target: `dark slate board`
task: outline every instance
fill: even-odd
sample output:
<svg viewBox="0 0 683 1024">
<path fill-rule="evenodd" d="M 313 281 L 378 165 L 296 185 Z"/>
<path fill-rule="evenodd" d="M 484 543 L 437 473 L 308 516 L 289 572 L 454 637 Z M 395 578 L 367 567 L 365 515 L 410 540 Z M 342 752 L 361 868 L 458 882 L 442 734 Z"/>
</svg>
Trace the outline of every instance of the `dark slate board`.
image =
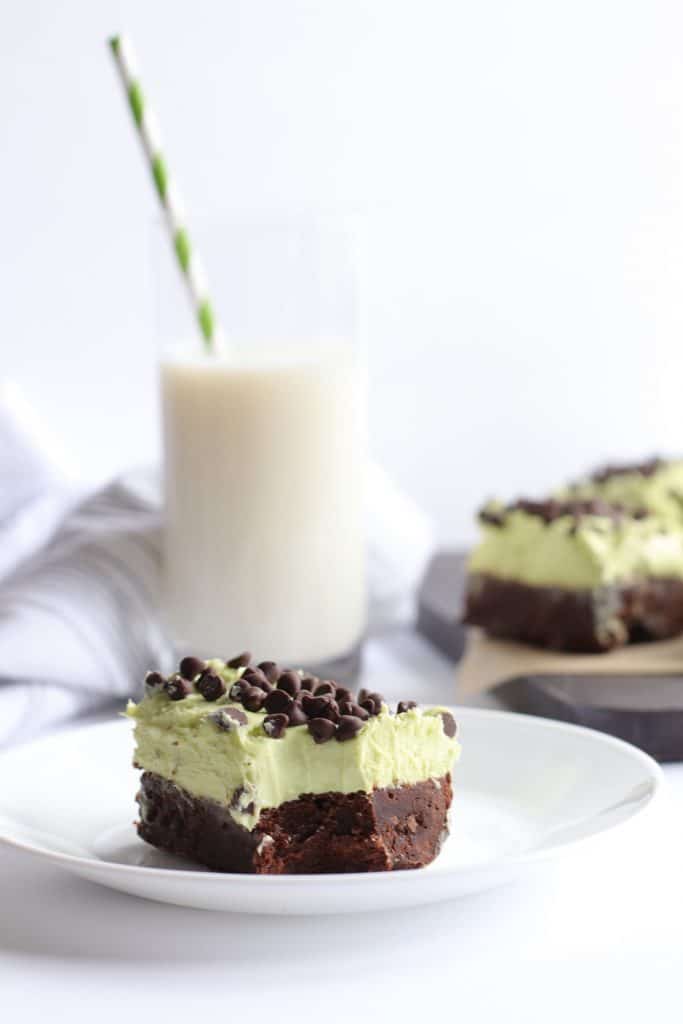
<svg viewBox="0 0 683 1024">
<path fill-rule="evenodd" d="M 496 688 L 495 695 L 510 709 L 592 727 L 633 743 L 663 763 L 683 760 L 683 675 L 616 676 L 564 675 L 522 677 L 506 681 Z M 436 555 L 429 566 L 419 595 L 418 630 L 455 663 L 464 652 L 465 632 L 460 624 L 465 576 L 465 556 L 460 552 L 446 552 Z"/>
<path fill-rule="evenodd" d="M 465 631 L 460 622 L 462 612 L 466 571 L 466 554 L 462 552 L 444 552 L 434 556 L 429 564 L 419 593 L 418 602 L 417 630 L 428 639 L 440 650 L 455 662 L 459 661 L 465 650 Z"/>
</svg>

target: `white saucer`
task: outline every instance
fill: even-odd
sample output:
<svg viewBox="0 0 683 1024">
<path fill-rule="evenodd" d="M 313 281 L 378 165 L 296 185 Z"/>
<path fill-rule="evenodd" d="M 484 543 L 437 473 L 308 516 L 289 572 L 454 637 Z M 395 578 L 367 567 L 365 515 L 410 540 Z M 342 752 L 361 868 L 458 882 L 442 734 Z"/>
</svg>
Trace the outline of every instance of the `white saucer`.
<svg viewBox="0 0 683 1024">
<path fill-rule="evenodd" d="M 375 874 L 260 877 L 208 872 L 149 847 L 138 839 L 134 828 L 137 773 L 130 766 L 132 742 L 129 722 L 115 722 L 66 731 L 0 755 L 0 841 L 103 885 L 151 899 L 202 909 L 277 914 L 324 914 L 399 908 L 452 899 L 510 881 L 542 858 L 554 856 L 572 845 L 624 824 L 649 806 L 661 786 L 661 770 L 651 758 L 630 745 L 594 731 L 543 719 L 504 712 L 463 708 L 454 710 L 463 747 L 462 758 L 454 773 L 455 790 L 450 836 L 435 864 L 423 870 Z"/>
</svg>

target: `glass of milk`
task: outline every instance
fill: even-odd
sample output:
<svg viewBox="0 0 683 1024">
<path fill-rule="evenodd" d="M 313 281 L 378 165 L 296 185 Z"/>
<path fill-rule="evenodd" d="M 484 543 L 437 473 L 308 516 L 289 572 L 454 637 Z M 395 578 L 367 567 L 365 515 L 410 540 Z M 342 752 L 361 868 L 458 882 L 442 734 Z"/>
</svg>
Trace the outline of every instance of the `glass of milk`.
<svg viewBox="0 0 683 1024">
<path fill-rule="evenodd" d="M 357 340 L 353 233 L 339 222 L 298 218 L 276 222 L 233 221 L 206 226 L 197 240 L 211 273 L 211 292 L 227 338 L 226 352 L 216 357 L 203 352 L 169 258 L 160 275 L 160 324 L 164 340 L 161 370 L 165 512 L 163 599 L 166 622 L 178 652 L 227 658 L 249 649 L 257 660 L 274 659 L 282 664 L 350 681 L 357 672 L 366 614 L 364 499 L 366 459 L 366 376 Z"/>
</svg>

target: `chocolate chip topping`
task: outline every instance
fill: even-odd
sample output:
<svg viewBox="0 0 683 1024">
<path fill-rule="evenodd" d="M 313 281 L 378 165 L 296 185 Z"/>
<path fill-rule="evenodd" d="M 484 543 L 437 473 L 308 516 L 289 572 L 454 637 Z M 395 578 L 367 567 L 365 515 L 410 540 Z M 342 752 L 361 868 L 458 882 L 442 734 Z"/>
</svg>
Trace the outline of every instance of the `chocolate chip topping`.
<svg viewBox="0 0 683 1024">
<path fill-rule="evenodd" d="M 294 697 L 301 691 L 301 681 L 298 673 L 291 670 L 287 670 L 280 675 L 277 681 L 277 685 L 278 689 L 282 690 Z"/>
<path fill-rule="evenodd" d="M 582 500 L 578 499 L 562 501 L 551 499 L 540 501 L 521 499 L 507 506 L 494 514 L 483 517 L 480 512 L 479 519 L 491 525 L 504 526 L 508 514 L 515 511 L 521 511 L 530 516 L 540 518 L 545 524 L 549 524 L 562 517 L 572 517 L 577 522 L 585 517 L 594 516 L 606 518 L 616 523 L 628 518 L 639 519 L 647 517 L 649 513 L 646 509 L 631 509 L 596 498 Z"/>
<path fill-rule="evenodd" d="M 300 702 L 295 701 L 290 709 L 288 713 L 289 723 L 290 727 L 294 727 L 304 725 L 308 722 L 308 717 L 302 709 Z"/>
<path fill-rule="evenodd" d="M 178 701 L 183 699 L 189 695 L 192 690 L 192 686 L 190 682 L 185 679 L 178 674 L 174 674 L 164 684 L 164 689 L 170 699 L 174 701 Z"/>
<path fill-rule="evenodd" d="M 368 720 L 370 718 L 368 711 L 353 701 L 342 701 L 339 705 L 340 714 L 345 715 L 350 715 L 359 718 L 364 721 Z"/>
<path fill-rule="evenodd" d="M 206 661 L 193 656 L 185 656 L 180 662 L 179 667 L 180 675 L 185 679 L 191 682 L 201 673 L 206 669 Z"/>
<path fill-rule="evenodd" d="M 244 712 L 236 708 L 228 707 L 222 707 L 207 716 L 218 728 L 224 731 L 232 731 L 237 728 L 248 724 L 248 720 Z"/>
<path fill-rule="evenodd" d="M 503 527 L 505 520 L 504 512 L 495 508 L 489 506 L 485 506 L 477 512 L 477 518 L 480 523 L 497 527 Z"/>
<path fill-rule="evenodd" d="M 255 686 L 267 693 L 272 689 L 272 685 L 263 671 L 258 668 L 248 667 L 242 675 L 241 679 L 253 686 Z"/>
<path fill-rule="evenodd" d="M 242 701 L 243 697 L 252 687 L 250 683 L 242 678 L 241 678 L 232 685 L 229 694 L 231 700 L 238 701 Z"/>
<path fill-rule="evenodd" d="M 604 483 L 608 481 L 613 477 L 625 474 L 638 474 L 646 478 L 654 475 L 666 462 L 660 457 L 653 457 L 638 463 L 613 464 L 604 466 L 593 473 L 590 478 L 594 483 Z"/>
<path fill-rule="evenodd" d="M 332 697 L 328 692 L 321 695 L 304 693 L 301 699 L 301 704 L 302 708 L 309 718 L 322 717 L 330 717 L 327 713 L 330 705 L 333 701 Z"/>
<path fill-rule="evenodd" d="M 586 500 L 570 500 L 561 502 L 552 500 L 544 502 L 538 502 L 519 500 L 514 507 L 533 515 L 538 515 L 547 523 L 551 522 L 560 517 L 569 515 L 577 519 L 586 516 L 598 516 L 608 518 L 614 521 L 618 521 L 628 517 L 642 518 L 648 515 L 647 509 L 627 509 L 620 505 L 609 503 L 600 499 L 588 499 Z"/>
<path fill-rule="evenodd" d="M 455 720 L 453 716 L 450 712 L 441 712 L 441 716 L 442 720 L 444 733 L 450 738 L 453 738 L 456 734 L 457 728 Z"/>
<path fill-rule="evenodd" d="M 406 701 L 400 701 L 397 706 L 397 714 L 401 714 L 407 711 L 417 707 L 417 702 L 410 700 Z"/>
<path fill-rule="evenodd" d="M 225 683 L 220 675 L 212 669 L 209 668 L 204 670 L 195 684 L 196 690 L 208 701 L 215 701 L 226 693 L 226 687 Z"/>
<path fill-rule="evenodd" d="M 245 651 L 226 662 L 227 667 L 233 669 L 246 668 L 250 663 L 252 659 L 252 655 L 250 651 Z"/>
<path fill-rule="evenodd" d="M 339 707 L 334 698 L 330 698 L 326 708 L 318 717 L 325 717 L 332 721 L 338 721 L 340 714 Z"/>
<path fill-rule="evenodd" d="M 254 814 L 254 801 L 248 799 L 253 791 L 253 786 L 242 786 L 237 787 L 233 794 L 229 805 L 232 809 L 239 810 L 247 814 Z"/>
<path fill-rule="evenodd" d="M 148 671 L 144 681 L 147 688 L 154 689 L 164 685 L 165 679 L 163 675 L 156 671 Z"/>
<path fill-rule="evenodd" d="M 355 738 L 364 726 L 364 722 L 360 718 L 350 715 L 342 715 L 339 719 L 336 737 L 338 741 L 343 742 Z"/>
<path fill-rule="evenodd" d="M 324 743 L 332 739 L 335 734 L 337 728 L 336 724 L 326 718 L 314 717 L 308 723 L 308 729 L 315 742 L 319 744 Z"/>
<path fill-rule="evenodd" d="M 244 694 L 242 698 L 242 705 L 248 710 L 254 712 L 260 711 L 263 707 L 264 703 L 267 698 L 263 690 L 255 686 L 251 686 Z"/>
<path fill-rule="evenodd" d="M 259 663 L 258 667 L 264 674 L 270 683 L 275 684 L 280 674 L 280 669 L 276 662 L 270 661 L 264 661 Z"/>
<path fill-rule="evenodd" d="M 383 695 L 370 691 L 365 688 L 361 688 L 358 693 L 358 706 L 364 711 L 366 715 L 374 716 L 379 714 L 384 700 Z M 352 713 L 357 714 L 357 712 Z"/>
<path fill-rule="evenodd" d="M 282 738 L 289 724 L 289 720 L 286 714 L 276 713 L 278 714 L 270 714 L 265 717 L 263 723 L 263 728 L 267 735 L 274 739 Z"/>
<path fill-rule="evenodd" d="M 364 689 L 359 692 L 359 698 L 364 695 L 363 699 L 359 699 L 360 706 L 368 712 L 370 716 L 375 716 L 380 713 L 384 699 L 382 695 L 375 692 L 369 693 Z"/>
<path fill-rule="evenodd" d="M 286 728 L 307 725 L 316 742 L 325 742 L 335 735 L 342 742 L 351 739 L 359 733 L 368 719 L 381 713 L 385 701 L 381 694 L 364 688 L 360 690 L 356 700 L 348 688 L 329 680 L 323 680 L 288 669 L 280 670 L 275 662 L 262 662 L 256 667 L 249 665 L 239 680 L 230 688 L 230 699 L 241 703 L 247 710 L 265 712 L 264 720 L 272 721 L 264 731 L 275 739 L 282 736 Z M 413 701 L 401 701 L 398 707 L 398 714 L 417 706 Z"/>
<path fill-rule="evenodd" d="M 269 714 L 288 713 L 293 704 L 293 699 L 291 695 L 283 690 L 279 689 L 275 689 L 265 697 L 265 708 Z"/>
</svg>

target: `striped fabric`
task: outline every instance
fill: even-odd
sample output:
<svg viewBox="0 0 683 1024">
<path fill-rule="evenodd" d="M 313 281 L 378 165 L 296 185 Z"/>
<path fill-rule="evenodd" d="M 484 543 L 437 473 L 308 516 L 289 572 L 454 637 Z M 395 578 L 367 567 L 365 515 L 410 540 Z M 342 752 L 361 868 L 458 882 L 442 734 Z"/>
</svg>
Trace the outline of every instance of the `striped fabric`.
<svg viewBox="0 0 683 1024">
<path fill-rule="evenodd" d="M 53 536 L 0 584 L 0 678 L 6 681 L 0 691 L 3 712 L 0 718 L 0 744 L 19 741 L 59 721 L 99 708 L 111 700 L 136 695 L 147 667 L 167 664 L 171 651 L 159 625 L 157 613 L 160 557 L 158 496 L 145 495 L 140 482 L 133 477 L 121 479 L 72 506 L 56 524 Z M 31 502 L 18 513 L 29 526 L 36 507 Z"/>
</svg>

